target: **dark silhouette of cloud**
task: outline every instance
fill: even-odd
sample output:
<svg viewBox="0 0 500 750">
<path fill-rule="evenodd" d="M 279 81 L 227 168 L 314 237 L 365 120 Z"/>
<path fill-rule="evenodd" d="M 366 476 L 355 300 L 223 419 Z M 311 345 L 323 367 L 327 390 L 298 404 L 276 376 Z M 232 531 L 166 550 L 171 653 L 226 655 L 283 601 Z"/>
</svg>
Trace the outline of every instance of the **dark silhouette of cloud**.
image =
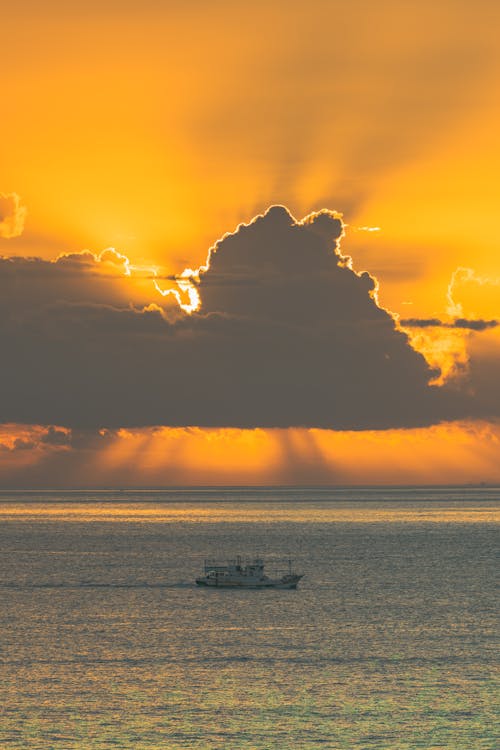
<svg viewBox="0 0 500 750">
<path fill-rule="evenodd" d="M 47 445 L 58 446 L 67 446 L 71 445 L 72 436 L 70 431 L 61 430 L 51 425 L 46 432 L 40 437 L 40 442 Z"/>
<path fill-rule="evenodd" d="M 401 326 L 413 328 L 413 327 L 418 328 L 443 327 L 443 322 L 436 318 L 423 319 L 415 318 L 409 318 L 400 321 Z"/>
<path fill-rule="evenodd" d="M 42 309 L 48 305 L 59 302 L 127 306 L 131 299 L 131 281 L 134 281 L 134 300 L 139 304 L 147 304 L 151 301 L 152 287 L 151 275 L 145 273 L 129 275 L 128 261 L 124 256 L 112 249 L 108 249 L 97 255 L 87 251 L 79 253 L 63 254 L 54 261 L 50 261 L 35 257 L 0 257 L 0 310 L 6 313 L 10 310 L 18 316 L 23 310 L 28 314 L 34 309 Z M 141 282 L 145 283 L 145 289 L 141 289 Z"/>
<path fill-rule="evenodd" d="M 190 276 L 202 303 L 198 311 L 169 319 L 157 305 L 132 306 L 126 296 L 126 263 L 120 254 L 97 258 L 90 253 L 66 256 L 54 263 L 13 257 L 0 261 L 0 291 L 5 291 L 0 329 L 0 344 L 3 355 L 0 371 L 0 418 L 2 422 L 55 425 L 83 430 L 160 425 L 222 427 L 271 427 L 310 426 L 348 430 L 422 426 L 463 415 L 466 394 L 428 384 L 438 374 L 411 346 L 408 338 L 391 315 L 376 303 L 376 280 L 367 273 L 357 274 L 339 247 L 344 228 L 340 216 L 325 210 L 297 222 L 283 206 L 275 206 L 225 237 L 212 248 L 206 266 Z M 50 427 L 44 442 L 67 444 L 71 438 Z"/>
<path fill-rule="evenodd" d="M 400 321 L 401 326 L 412 328 L 429 328 L 436 327 L 462 329 L 476 331 L 484 331 L 498 326 L 499 322 L 496 320 L 470 319 L 458 318 L 452 321 L 445 321 L 435 318 L 422 319 L 418 318 L 408 318 Z"/>
<path fill-rule="evenodd" d="M 31 450 L 36 447 L 37 443 L 31 440 L 26 440 L 21 438 L 17 438 L 14 442 L 13 449 L 15 451 L 20 451 Z"/>
</svg>

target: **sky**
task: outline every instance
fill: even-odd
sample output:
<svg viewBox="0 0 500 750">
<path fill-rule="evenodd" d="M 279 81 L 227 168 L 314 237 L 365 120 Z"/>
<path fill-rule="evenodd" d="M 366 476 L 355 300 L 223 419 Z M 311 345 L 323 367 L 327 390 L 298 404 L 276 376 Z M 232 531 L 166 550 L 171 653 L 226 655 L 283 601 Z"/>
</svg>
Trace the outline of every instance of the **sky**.
<svg viewBox="0 0 500 750">
<path fill-rule="evenodd" d="M 422 2 L 309 0 L 142 2 L 40 2 L 18 0 L 2 12 L 0 155 L 0 488 L 150 486 L 218 484 L 404 484 L 500 482 L 500 272 L 497 175 L 500 171 L 500 54 L 496 38 L 500 9 L 494 0 Z"/>
</svg>

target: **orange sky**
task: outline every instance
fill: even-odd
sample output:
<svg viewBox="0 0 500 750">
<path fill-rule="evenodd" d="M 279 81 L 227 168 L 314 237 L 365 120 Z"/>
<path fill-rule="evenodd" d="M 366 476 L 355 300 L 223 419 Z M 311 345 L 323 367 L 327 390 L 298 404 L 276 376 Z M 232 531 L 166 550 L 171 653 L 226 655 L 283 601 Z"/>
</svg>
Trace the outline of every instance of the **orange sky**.
<svg viewBox="0 0 500 750">
<path fill-rule="evenodd" d="M 355 270 L 367 270 L 378 278 L 380 303 L 401 318 L 457 317 L 491 319 L 499 317 L 500 256 L 497 251 L 498 177 L 500 170 L 500 55 L 497 38 L 500 8 L 490 0 L 401 3 L 394 0 L 339 2 L 335 0 L 228 2 L 81 2 L 20 0 L 2 11 L 2 118 L 0 128 L 0 191 L 20 203 L 0 203 L 0 219 L 10 211 L 15 217 L 0 223 L 0 255 L 55 259 L 61 254 L 114 248 L 138 268 L 135 285 L 115 285 L 123 304 L 164 304 L 147 275 L 152 268 L 167 276 L 204 263 L 210 245 L 275 202 L 286 205 L 297 218 L 324 207 L 342 212 L 347 226 L 341 250 L 352 255 Z M 117 433 L 102 446 L 92 448 L 92 475 L 96 484 L 228 483 L 498 481 L 497 428 L 481 421 L 419 430 L 338 434 L 325 431 L 167 431 L 148 435 Z M 499 350 L 499 334 L 414 330 L 414 344 L 448 372 L 467 363 L 471 349 Z M 40 446 L 0 452 L 0 484 L 21 481 L 21 466 L 44 466 L 50 451 L 57 453 L 59 469 L 66 446 Z M 64 466 L 67 484 L 86 482 L 88 467 L 81 452 Z M 33 481 L 47 482 L 49 475 L 38 468 Z M 8 427 L 5 435 L 27 429 Z"/>
</svg>

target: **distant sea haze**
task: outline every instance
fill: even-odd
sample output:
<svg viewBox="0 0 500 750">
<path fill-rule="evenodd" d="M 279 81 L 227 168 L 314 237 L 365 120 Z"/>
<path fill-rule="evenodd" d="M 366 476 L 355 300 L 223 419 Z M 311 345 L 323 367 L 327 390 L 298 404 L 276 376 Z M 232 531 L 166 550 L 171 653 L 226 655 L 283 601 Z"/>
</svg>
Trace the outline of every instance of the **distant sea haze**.
<svg viewBox="0 0 500 750">
<path fill-rule="evenodd" d="M 493 487 L 362 488 L 211 488 L 134 491 L 0 493 L 0 625 L 2 636 L 0 691 L 0 748 L 49 750 L 191 748 L 195 750 L 313 748 L 381 750 L 440 747 L 449 750 L 491 750 L 496 746 L 493 722 L 497 668 L 495 645 L 499 619 L 494 571 L 500 516 L 500 489 Z M 297 590 L 206 590 L 194 586 L 206 557 L 230 557 L 259 555 L 269 562 L 289 557 L 304 576 Z"/>
</svg>

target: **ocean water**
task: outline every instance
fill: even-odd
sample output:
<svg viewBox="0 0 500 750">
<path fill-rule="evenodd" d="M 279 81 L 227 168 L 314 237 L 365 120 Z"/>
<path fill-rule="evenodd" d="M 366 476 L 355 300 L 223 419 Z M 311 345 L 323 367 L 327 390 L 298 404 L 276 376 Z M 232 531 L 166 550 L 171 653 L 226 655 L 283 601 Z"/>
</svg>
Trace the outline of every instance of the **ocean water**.
<svg viewBox="0 0 500 750">
<path fill-rule="evenodd" d="M 495 555 L 498 544 L 500 488 L 359 489 L 250 489 L 77 493 L 2 493 L 0 502 L 0 748 L 29 750 L 120 749 L 285 749 L 289 748 L 493 750 L 498 747 L 498 600 L 495 585 Z M 238 553 L 274 559 L 291 556 L 304 576 L 297 590 L 206 590 L 193 585 L 206 557 L 231 557 Z"/>
</svg>

